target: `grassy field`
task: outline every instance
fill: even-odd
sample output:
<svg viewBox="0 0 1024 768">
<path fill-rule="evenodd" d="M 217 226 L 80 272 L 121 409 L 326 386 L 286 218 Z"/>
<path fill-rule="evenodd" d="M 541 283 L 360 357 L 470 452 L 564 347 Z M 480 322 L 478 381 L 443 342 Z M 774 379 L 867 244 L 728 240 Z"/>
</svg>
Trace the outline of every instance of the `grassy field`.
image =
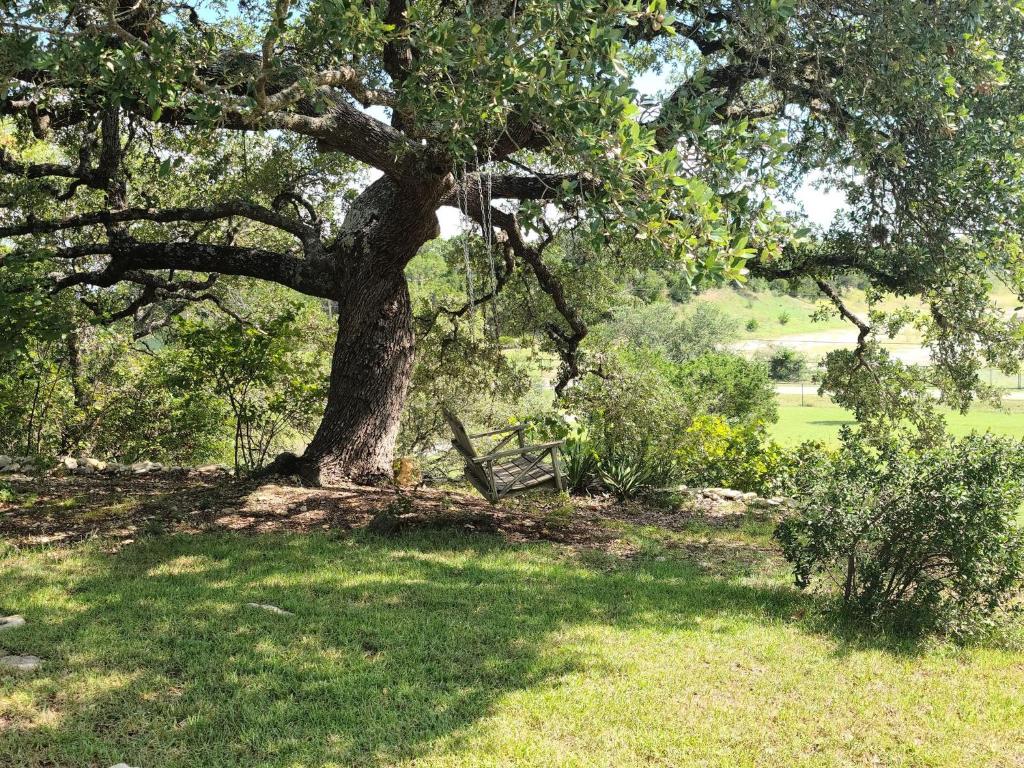
<svg viewBox="0 0 1024 768">
<path fill-rule="evenodd" d="M 547 543 L 509 544 L 497 538 L 442 530 L 383 539 L 363 534 L 154 536 L 110 554 L 99 543 L 14 553 L 1 560 L 0 607 L 26 614 L 29 625 L 0 635 L 0 650 L 43 656 L 45 668 L 26 677 L 0 672 L 0 764 L 24 768 L 129 765 L 169 768 L 399 766 L 976 766 L 1018 768 L 1024 759 L 1024 655 L 1011 646 L 961 649 L 843 633 L 819 620 L 814 601 L 792 589 L 767 537 L 770 526 L 748 520 L 737 528 L 697 526 L 686 535 L 637 528 L 638 555 L 628 558 L 576 552 Z M 245 606 L 250 601 L 277 605 L 296 613 L 285 617 Z"/>
<path fill-rule="evenodd" d="M 779 421 L 771 427 L 771 435 L 782 444 L 789 446 L 808 440 L 835 443 L 840 426 L 854 423 L 852 413 L 814 394 L 815 388 L 809 385 L 802 406 L 800 395 L 779 395 Z M 981 432 L 990 431 L 994 433 L 1024 439 L 1024 401 L 1005 401 L 1003 410 L 980 406 L 973 408 L 966 414 L 944 411 L 948 427 L 951 434 L 962 435 L 975 431 Z"/>
<path fill-rule="evenodd" d="M 789 335 L 845 328 L 844 320 L 832 317 L 820 322 L 812 322 L 811 315 L 821 302 L 772 293 L 768 291 L 756 292 L 726 288 L 720 288 L 701 293 L 694 301 L 704 301 L 718 306 L 737 322 L 738 338 L 775 339 Z M 747 326 L 750 321 L 756 321 L 756 328 L 748 330 Z"/>
<path fill-rule="evenodd" d="M 820 321 L 811 320 L 811 316 L 817 308 L 827 304 L 824 298 L 807 299 L 766 291 L 755 292 L 741 288 L 726 287 L 703 292 L 694 300 L 708 302 L 718 306 L 737 321 L 739 342 L 759 340 L 785 345 L 788 337 L 839 330 L 850 331 L 852 325 L 833 314 Z M 812 343 L 806 339 L 789 339 L 788 343 L 813 360 L 819 359 L 832 348 L 843 345 L 835 344 Z M 884 342 L 898 352 L 901 345 L 918 346 L 922 337 L 918 330 L 908 327 L 895 337 Z M 843 295 L 844 303 L 862 318 L 866 316 L 867 306 L 863 290 L 851 289 Z M 991 295 L 997 305 L 1008 311 L 1020 305 L 1020 300 L 1000 284 L 995 286 Z M 919 302 L 889 296 L 875 308 L 891 311 L 908 306 L 921 309 Z M 1016 377 L 1006 377 L 996 373 L 993 383 L 1009 386 L 1016 385 Z M 755 321 L 756 327 L 748 328 L 749 321 Z"/>
</svg>

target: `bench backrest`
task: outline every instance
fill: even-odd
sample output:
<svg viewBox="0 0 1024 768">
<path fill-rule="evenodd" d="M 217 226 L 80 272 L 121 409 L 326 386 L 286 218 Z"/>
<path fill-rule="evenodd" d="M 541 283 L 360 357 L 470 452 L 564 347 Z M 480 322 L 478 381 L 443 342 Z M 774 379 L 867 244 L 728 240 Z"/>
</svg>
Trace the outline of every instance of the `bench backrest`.
<svg viewBox="0 0 1024 768">
<path fill-rule="evenodd" d="M 478 454 L 473 446 L 469 436 L 461 420 L 447 409 L 443 409 L 444 416 L 453 434 L 453 444 L 466 458 L 476 458 Z"/>
<path fill-rule="evenodd" d="M 474 477 L 478 483 L 487 488 L 492 487 L 492 481 L 484 467 L 472 461 L 478 455 L 466 430 L 460 419 L 447 409 L 443 409 L 444 416 L 453 434 L 453 445 L 463 456 L 466 460 L 465 465 L 466 471 Z"/>
</svg>

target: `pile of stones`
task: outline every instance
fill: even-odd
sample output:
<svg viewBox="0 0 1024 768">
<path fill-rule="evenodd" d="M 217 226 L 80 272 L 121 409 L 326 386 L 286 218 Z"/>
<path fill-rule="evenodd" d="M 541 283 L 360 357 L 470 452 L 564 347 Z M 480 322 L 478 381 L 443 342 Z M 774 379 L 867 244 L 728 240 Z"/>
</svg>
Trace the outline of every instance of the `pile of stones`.
<svg viewBox="0 0 1024 768">
<path fill-rule="evenodd" d="M 27 473 L 35 472 L 39 470 L 37 460 L 27 457 L 13 457 L 5 455 L 0 455 L 0 474 L 6 473 L 10 474 L 22 472 Z"/>
<path fill-rule="evenodd" d="M 59 456 L 55 463 L 41 458 L 19 457 L 0 455 L 0 474 L 40 474 L 49 472 L 66 473 L 81 475 L 142 475 L 154 473 L 180 473 L 191 472 L 201 475 L 230 474 L 232 470 L 222 465 L 209 465 L 193 468 L 188 468 L 165 465 L 159 462 L 144 460 L 129 464 L 104 461 L 90 457 Z"/>
<path fill-rule="evenodd" d="M 690 497 L 697 508 L 714 509 L 726 505 L 732 505 L 737 509 L 749 508 L 769 511 L 792 505 L 792 499 L 780 497 L 764 497 L 752 492 L 745 492 L 728 488 L 690 488 L 682 486 L 675 490 Z"/>
<path fill-rule="evenodd" d="M 179 467 L 168 467 L 161 463 L 144 460 L 130 464 L 110 463 L 89 457 L 78 457 L 64 456 L 58 458 L 58 470 L 62 469 L 67 472 L 84 475 L 98 474 L 118 474 L 122 475 L 135 474 L 147 474 L 157 472 L 179 472 L 184 470 Z"/>
</svg>

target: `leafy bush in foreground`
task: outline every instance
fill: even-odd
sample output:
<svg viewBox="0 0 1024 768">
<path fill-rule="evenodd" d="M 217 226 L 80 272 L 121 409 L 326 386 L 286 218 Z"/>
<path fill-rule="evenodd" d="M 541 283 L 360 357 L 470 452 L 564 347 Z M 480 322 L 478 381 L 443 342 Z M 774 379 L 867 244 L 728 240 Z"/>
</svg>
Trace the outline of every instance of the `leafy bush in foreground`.
<svg viewBox="0 0 1024 768">
<path fill-rule="evenodd" d="M 780 523 L 775 535 L 794 568 L 797 584 L 804 589 L 817 577 L 833 580 L 841 589 L 844 609 L 868 620 L 882 620 L 904 630 L 940 630 L 959 635 L 971 634 L 989 627 L 1019 605 L 1024 578 L 1024 534 L 1016 518 L 1024 497 L 1024 444 L 988 435 L 974 435 L 958 440 L 947 437 L 935 447 L 913 450 L 904 439 L 890 437 L 874 445 L 852 431 L 843 431 L 841 450 L 816 462 L 807 462 L 796 482 L 800 510 L 797 515 Z"/>
</svg>

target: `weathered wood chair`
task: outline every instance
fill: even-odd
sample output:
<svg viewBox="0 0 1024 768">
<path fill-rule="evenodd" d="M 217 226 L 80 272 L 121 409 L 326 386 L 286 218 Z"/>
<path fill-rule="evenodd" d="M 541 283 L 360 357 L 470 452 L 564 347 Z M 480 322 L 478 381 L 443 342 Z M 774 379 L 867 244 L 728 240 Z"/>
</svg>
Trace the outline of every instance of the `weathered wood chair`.
<svg viewBox="0 0 1024 768">
<path fill-rule="evenodd" d="M 561 471 L 559 450 L 564 441 L 527 445 L 524 438 L 525 425 L 519 424 L 505 428 L 472 435 L 467 433 L 461 421 L 445 408 L 444 416 L 453 433 L 453 445 L 465 460 L 465 476 L 474 487 L 492 503 L 497 503 L 502 498 L 542 487 L 550 487 L 562 492 L 564 488 Z M 473 444 L 474 439 L 500 436 L 505 435 L 486 455 L 479 455 Z M 514 439 L 519 447 L 504 449 Z"/>
</svg>

